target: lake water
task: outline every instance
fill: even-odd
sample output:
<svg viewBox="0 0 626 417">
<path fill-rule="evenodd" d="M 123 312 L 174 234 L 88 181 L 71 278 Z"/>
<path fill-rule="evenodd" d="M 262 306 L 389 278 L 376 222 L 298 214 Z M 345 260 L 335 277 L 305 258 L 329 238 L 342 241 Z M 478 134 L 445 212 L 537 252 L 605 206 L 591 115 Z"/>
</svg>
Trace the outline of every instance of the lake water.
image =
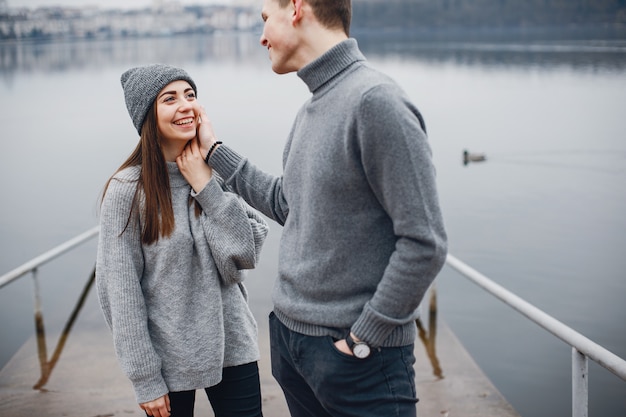
<svg viewBox="0 0 626 417">
<path fill-rule="evenodd" d="M 441 202 L 449 235 L 451 253 L 520 296 L 620 356 L 626 359 L 626 128 L 626 40 L 432 42 L 361 37 L 358 41 L 373 65 L 391 75 L 406 90 L 425 117 L 437 167 Z M 296 75 L 273 75 L 265 50 L 257 44 L 257 35 L 224 35 L 119 41 L 63 42 L 40 44 L 0 44 L 0 69 L 2 144 L 0 155 L 2 202 L 0 209 L 0 275 L 97 224 L 98 199 L 104 182 L 135 146 L 137 137 L 124 106 L 119 75 L 130 66 L 161 61 L 186 68 L 198 85 L 198 96 L 212 119 L 217 135 L 266 170 L 280 174 L 283 144 L 299 106 L 310 96 Z M 497 387 L 523 416 L 571 416 L 571 349 L 446 266 L 437 280 L 439 312 Z M 94 265 L 95 241 L 59 260 L 44 266 L 38 271 L 47 332 L 60 332 Z M 0 367 L 33 333 L 33 281 L 26 277 L 0 289 Z M 591 416 L 626 416 L 626 383 L 591 361 L 589 381 Z M 271 305 L 269 293 L 274 276 L 280 227 L 274 223 L 261 265 L 248 279 L 252 306 L 263 331 Z M 486 153 L 487 162 L 462 165 L 462 150 Z"/>
</svg>

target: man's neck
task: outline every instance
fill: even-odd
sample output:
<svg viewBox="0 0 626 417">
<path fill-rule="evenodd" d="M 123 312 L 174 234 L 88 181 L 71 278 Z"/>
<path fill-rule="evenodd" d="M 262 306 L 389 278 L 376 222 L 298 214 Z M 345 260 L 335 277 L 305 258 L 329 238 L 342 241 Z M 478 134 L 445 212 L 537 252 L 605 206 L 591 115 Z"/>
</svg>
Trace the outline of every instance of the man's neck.
<svg viewBox="0 0 626 417">
<path fill-rule="evenodd" d="M 349 38 L 342 30 L 332 30 L 323 27 L 318 24 L 314 24 L 304 29 L 305 31 L 301 48 L 302 64 L 299 69 L 309 64 L 340 43 Z"/>
</svg>

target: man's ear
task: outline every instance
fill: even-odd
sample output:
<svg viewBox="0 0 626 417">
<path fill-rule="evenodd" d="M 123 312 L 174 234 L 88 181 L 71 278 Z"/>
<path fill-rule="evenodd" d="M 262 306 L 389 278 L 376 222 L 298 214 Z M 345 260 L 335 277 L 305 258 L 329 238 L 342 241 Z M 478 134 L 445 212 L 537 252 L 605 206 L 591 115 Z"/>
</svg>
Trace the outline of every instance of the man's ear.
<svg viewBox="0 0 626 417">
<path fill-rule="evenodd" d="M 294 9 L 293 12 L 292 23 L 295 23 L 302 19 L 302 12 L 303 0 L 292 0 L 292 4 Z"/>
</svg>

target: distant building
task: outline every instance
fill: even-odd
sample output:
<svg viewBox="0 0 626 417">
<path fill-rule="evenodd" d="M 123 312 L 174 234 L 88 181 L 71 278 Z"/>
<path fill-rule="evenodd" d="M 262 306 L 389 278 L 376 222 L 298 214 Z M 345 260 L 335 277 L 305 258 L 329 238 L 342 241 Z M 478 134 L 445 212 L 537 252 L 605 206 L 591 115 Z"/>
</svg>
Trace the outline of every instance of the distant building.
<svg viewBox="0 0 626 417">
<path fill-rule="evenodd" d="M 194 33 L 210 33 L 216 31 L 249 31 L 261 24 L 256 8 L 241 6 L 183 6 L 179 0 L 154 0 L 148 9 L 122 10 L 102 10 L 96 7 L 43 7 L 32 10 L 24 8 L 13 9 L 6 7 L 6 0 L 0 0 L 0 7 L 5 5 L 6 13 L 0 13 L 0 39 L 51 39 L 140 37 L 161 36 Z"/>
</svg>

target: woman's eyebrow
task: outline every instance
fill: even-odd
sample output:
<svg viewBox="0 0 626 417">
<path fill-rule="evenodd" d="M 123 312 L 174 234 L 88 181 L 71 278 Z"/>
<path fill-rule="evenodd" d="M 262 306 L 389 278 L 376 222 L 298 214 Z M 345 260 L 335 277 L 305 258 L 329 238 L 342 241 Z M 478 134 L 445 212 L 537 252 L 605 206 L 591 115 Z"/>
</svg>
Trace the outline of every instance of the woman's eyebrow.
<svg viewBox="0 0 626 417">
<path fill-rule="evenodd" d="M 169 94 L 174 95 L 176 94 L 176 91 L 174 90 L 170 90 L 172 91 L 166 91 L 161 94 L 158 98 L 160 98 L 164 96 Z M 185 93 L 189 91 L 193 91 L 193 88 L 189 87 L 184 90 L 184 94 Z"/>
<path fill-rule="evenodd" d="M 160 96 L 159 94 L 159 98 L 160 98 L 166 95 L 171 94 L 173 95 L 176 94 L 176 91 L 172 90 L 173 91 L 169 91 L 163 92 Z"/>
</svg>

